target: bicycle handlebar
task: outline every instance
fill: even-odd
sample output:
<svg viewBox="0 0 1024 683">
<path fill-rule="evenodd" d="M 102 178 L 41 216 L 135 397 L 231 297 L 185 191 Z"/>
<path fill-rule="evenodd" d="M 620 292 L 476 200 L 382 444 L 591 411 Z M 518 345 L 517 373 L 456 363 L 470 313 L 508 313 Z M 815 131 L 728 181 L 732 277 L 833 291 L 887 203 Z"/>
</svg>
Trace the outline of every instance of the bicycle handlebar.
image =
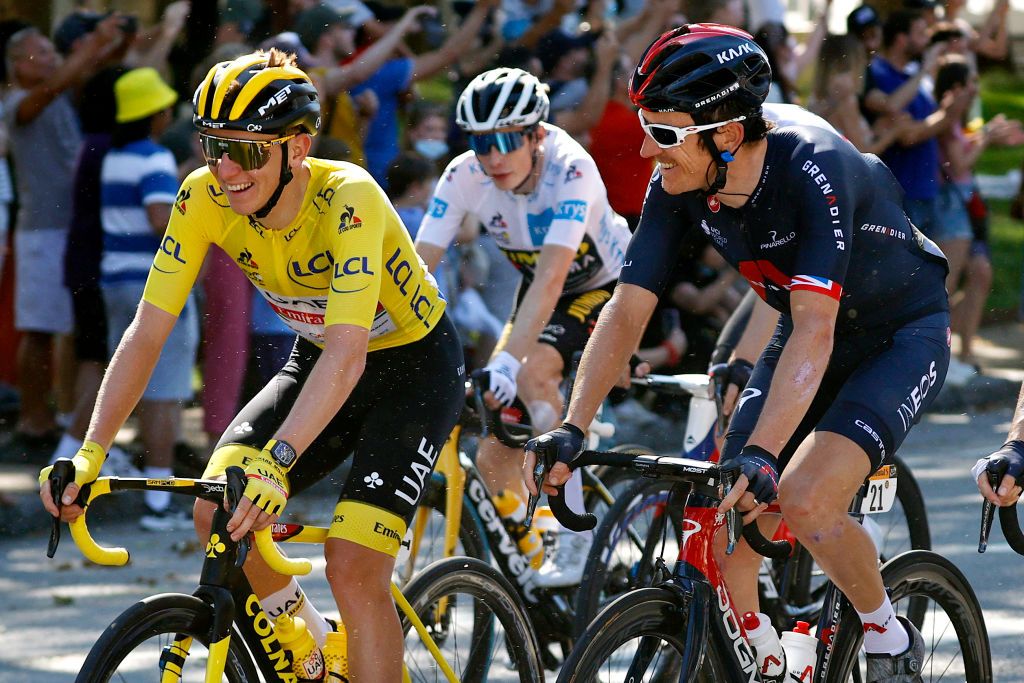
<svg viewBox="0 0 1024 683">
<path fill-rule="evenodd" d="M 998 517 L 1005 540 L 1012 550 L 1019 554 L 1024 556 L 1024 534 L 1020 526 L 1016 504 L 998 508 Z M 978 552 L 983 554 L 987 549 L 989 533 L 996 514 L 996 506 L 988 500 L 984 500 L 982 508 L 981 525 Z M 988 472 L 989 482 L 994 491 L 999 485 L 1003 475 L 997 472 Z"/>
<path fill-rule="evenodd" d="M 83 486 L 75 503 L 83 507 L 83 514 L 69 524 L 72 539 L 83 556 L 96 564 L 108 566 L 125 566 L 131 558 L 127 548 L 102 546 L 93 538 L 88 528 L 86 519 L 89 506 L 102 496 L 123 490 L 146 490 L 147 479 L 135 478 L 101 477 L 90 484 Z M 234 488 L 240 491 L 244 490 L 244 472 L 240 468 L 232 467 L 227 470 L 228 482 L 197 479 L 177 478 L 159 481 L 166 483 L 159 488 L 192 488 L 197 497 L 219 503 L 227 490 Z M 273 539 L 270 526 L 254 533 L 256 546 L 270 567 L 281 574 L 292 575 L 302 575 L 310 573 L 313 564 L 306 558 L 289 558 L 281 553 Z M 60 507 L 60 494 L 68 484 L 74 480 L 74 467 L 70 459 L 61 459 L 55 463 L 49 479 L 54 501 Z M 54 557 L 60 538 L 60 519 L 53 517 L 47 556 Z"/>
<path fill-rule="evenodd" d="M 643 476 L 686 482 L 696 485 L 716 487 L 721 483 L 731 484 L 729 475 L 721 472 L 715 463 L 671 456 L 665 456 L 595 451 L 584 451 L 570 463 L 570 469 L 591 465 L 600 465 L 631 469 Z M 789 556 L 793 548 L 787 540 L 772 541 L 762 535 L 756 521 L 743 527 L 740 512 L 734 508 L 727 512 L 730 552 L 738 537 L 740 525 L 744 537 L 755 551 L 770 558 L 779 559 Z M 553 513 L 560 524 L 573 531 L 588 531 L 596 526 L 596 517 L 590 513 L 578 514 L 571 510 L 565 501 L 564 487 L 557 487 L 561 491 L 558 496 L 549 496 L 549 503 Z"/>
<path fill-rule="evenodd" d="M 507 425 L 502 419 L 501 408 L 493 409 L 489 407 L 483 397 L 484 390 L 479 381 L 483 371 L 477 370 L 471 374 L 472 390 L 477 412 L 481 416 L 484 429 L 482 436 L 492 434 L 504 445 L 510 448 L 522 449 L 532 436 L 532 429 L 526 430 L 521 434 L 514 434 L 510 432 Z"/>
</svg>

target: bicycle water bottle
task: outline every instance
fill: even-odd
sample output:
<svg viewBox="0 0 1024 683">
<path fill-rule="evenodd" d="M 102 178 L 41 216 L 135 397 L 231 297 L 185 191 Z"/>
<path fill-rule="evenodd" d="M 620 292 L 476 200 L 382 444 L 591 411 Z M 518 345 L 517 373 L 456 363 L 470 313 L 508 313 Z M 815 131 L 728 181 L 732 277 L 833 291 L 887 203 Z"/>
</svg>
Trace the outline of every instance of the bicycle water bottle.
<svg viewBox="0 0 1024 683">
<path fill-rule="evenodd" d="M 762 613 L 748 612 L 742 616 L 742 622 L 749 644 L 753 648 L 761 675 L 761 679 L 766 683 L 784 683 L 786 671 L 786 655 L 778 634 L 767 615 Z"/>
<path fill-rule="evenodd" d="M 798 621 L 792 631 L 783 632 L 781 640 L 787 662 L 788 676 L 787 680 L 793 683 L 812 683 L 814 679 L 814 671 L 817 659 L 817 638 L 810 634 L 808 622 Z"/>
<path fill-rule="evenodd" d="M 326 683 L 349 683 L 349 672 L 347 658 L 347 633 L 343 624 L 339 621 L 337 625 L 338 630 L 327 633 L 323 654 L 327 671 Z"/>
<path fill-rule="evenodd" d="M 275 618 L 275 632 L 281 644 L 292 656 L 292 673 L 301 681 L 323 681 L 325 676 L 325 667 L 323 654 L 317 644 L 313 635 L 309 632 L 303 619 L 299 617 L 292 618 L 286 612 Z"/>
<path fill-rule="evenodd" d="M 535 525 L 527 530 L 523 525 L 526 515 L 526 505 L 519 495 L 510 491 L 502 490 L 494 498 L 495 506 L 511 536 L 517 542 L 520 552 L 529 559 L 530 565 L 533 569 L 539 569 L 543 563 L 544 555 L 544 546 L 541 534 Z"/>
</svg>

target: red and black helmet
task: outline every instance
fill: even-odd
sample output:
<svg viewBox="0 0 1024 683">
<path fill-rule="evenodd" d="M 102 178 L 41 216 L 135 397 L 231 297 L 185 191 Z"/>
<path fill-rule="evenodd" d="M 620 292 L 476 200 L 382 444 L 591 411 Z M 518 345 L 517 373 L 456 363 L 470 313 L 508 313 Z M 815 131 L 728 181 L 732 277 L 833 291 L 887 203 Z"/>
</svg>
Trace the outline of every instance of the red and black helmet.
<svg viewBox="0 0 1024 683">
<path fill-rule="evenodd" d="M 731 26 L 709 23 L 684 25 L 665 33 L 652 43 L 643 54 L 630 80 L 629 95 L 635 105 L 648 111 L 676 111 L 695 115 L 705 108 L 729 102 L 739 103 L 750 113 L 758 111 L 767 96 L 771 82 L 771 72 L 767 56 L 748 33 Z"/>
</svg>

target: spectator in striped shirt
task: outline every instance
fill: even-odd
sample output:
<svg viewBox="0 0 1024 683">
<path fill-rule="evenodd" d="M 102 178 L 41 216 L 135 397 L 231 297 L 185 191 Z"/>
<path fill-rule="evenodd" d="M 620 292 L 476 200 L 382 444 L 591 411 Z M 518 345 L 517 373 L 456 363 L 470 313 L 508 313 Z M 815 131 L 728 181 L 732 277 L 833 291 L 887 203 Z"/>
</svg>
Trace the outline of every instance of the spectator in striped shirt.
<svg viewBox="0 0 1024 683">
<path fill-rule="evenodd" d="M 171 152 L 155 142 L 171 122 L 171 108 L 178 96 L 151 67 L 128 71 L 116 81 L 117 123 L 101 172 L 101 217 L 104 235 L 104 251 L 101 263 L 101 284 L 108 320 L 109 349 L 116 349 L 123 334 L 132 334 L 131 324 L 141 298 L 154 254 L 160 249 L 174 254 L 175 244 L 162 236 L 172 210 L 186 211 L 188 197 L 176 197 L 178 186 L 176 162 Z M 163 349 L 138 408 L 140 435 L 145 451 L 143 476 L 155 478 L 171 477 L 174 445 L 180 429 L 182 404 L 191 398 L 191 374 L 195 359 L 198 336 L 198 322 L 194 302 L 189 300 Z M 145 530 L 160 531 L 192 527 L 186 512 L 170 506 L 170 493 L 148 491 L 145 498 L 147 510 L 139 522 Z"/>
</svg>

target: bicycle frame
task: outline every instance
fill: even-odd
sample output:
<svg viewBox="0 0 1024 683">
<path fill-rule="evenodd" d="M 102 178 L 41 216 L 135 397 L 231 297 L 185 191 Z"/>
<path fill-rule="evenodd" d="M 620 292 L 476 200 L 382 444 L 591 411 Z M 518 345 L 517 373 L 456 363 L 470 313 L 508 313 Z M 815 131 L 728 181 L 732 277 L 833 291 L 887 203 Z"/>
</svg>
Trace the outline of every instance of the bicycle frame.
<svg viewBox="0 0 1024 683">
<path fill-rule="evenodd" d="M 267 616 L 244 574 L 238 561 L 240 554 L 247 555 L 248 548 L 231 540 L 226 526 L 232 515 L 221 504 L 226 487 L 223 481 L 185 479 L 125 479 L 106 477 L 91 483 L 86 499 L 86 509 L 100 496 L 123 490 L 167 490 L 216 503 L 209 540 L 204 550 L 204 559 L 199 584 L 193 595 L 211 606 L 214 615 L 206 671 L 206 681 L 222 681 L 231 638 L 240 637 L 247 647 L 253 662 L 268 683 L 294 683 L 298 680 L 291 671 L 291 658 L 281 645 Z M 126 550 L 100 547 L 90 536 L 84 514 L 70 525 L 75 543 L 87 558 L 99 564 L 122 566 L 130 559 Z M 458 679 L 424 625 L 396 585 L 391 583 L 391 592 L 397 607 L 414 628 L 449 683 L 457 683 Z M 266 540 L 315 543 L 322 544 L 327 540 L 328 528 L 279 523 L 273 525 Z M 177 680 L 190 650 L 192 638 L 179 634 L 161 657 L 165 680 Z M 292 560 L 291 563 L 308 565 L 308 561 Z M 403 680 L 410 680 L 403 665 Z M 267 547 L 256 538 L 261 551 Z M 51 548 L 57 543 L 51 539 Z"/>
</svg>

